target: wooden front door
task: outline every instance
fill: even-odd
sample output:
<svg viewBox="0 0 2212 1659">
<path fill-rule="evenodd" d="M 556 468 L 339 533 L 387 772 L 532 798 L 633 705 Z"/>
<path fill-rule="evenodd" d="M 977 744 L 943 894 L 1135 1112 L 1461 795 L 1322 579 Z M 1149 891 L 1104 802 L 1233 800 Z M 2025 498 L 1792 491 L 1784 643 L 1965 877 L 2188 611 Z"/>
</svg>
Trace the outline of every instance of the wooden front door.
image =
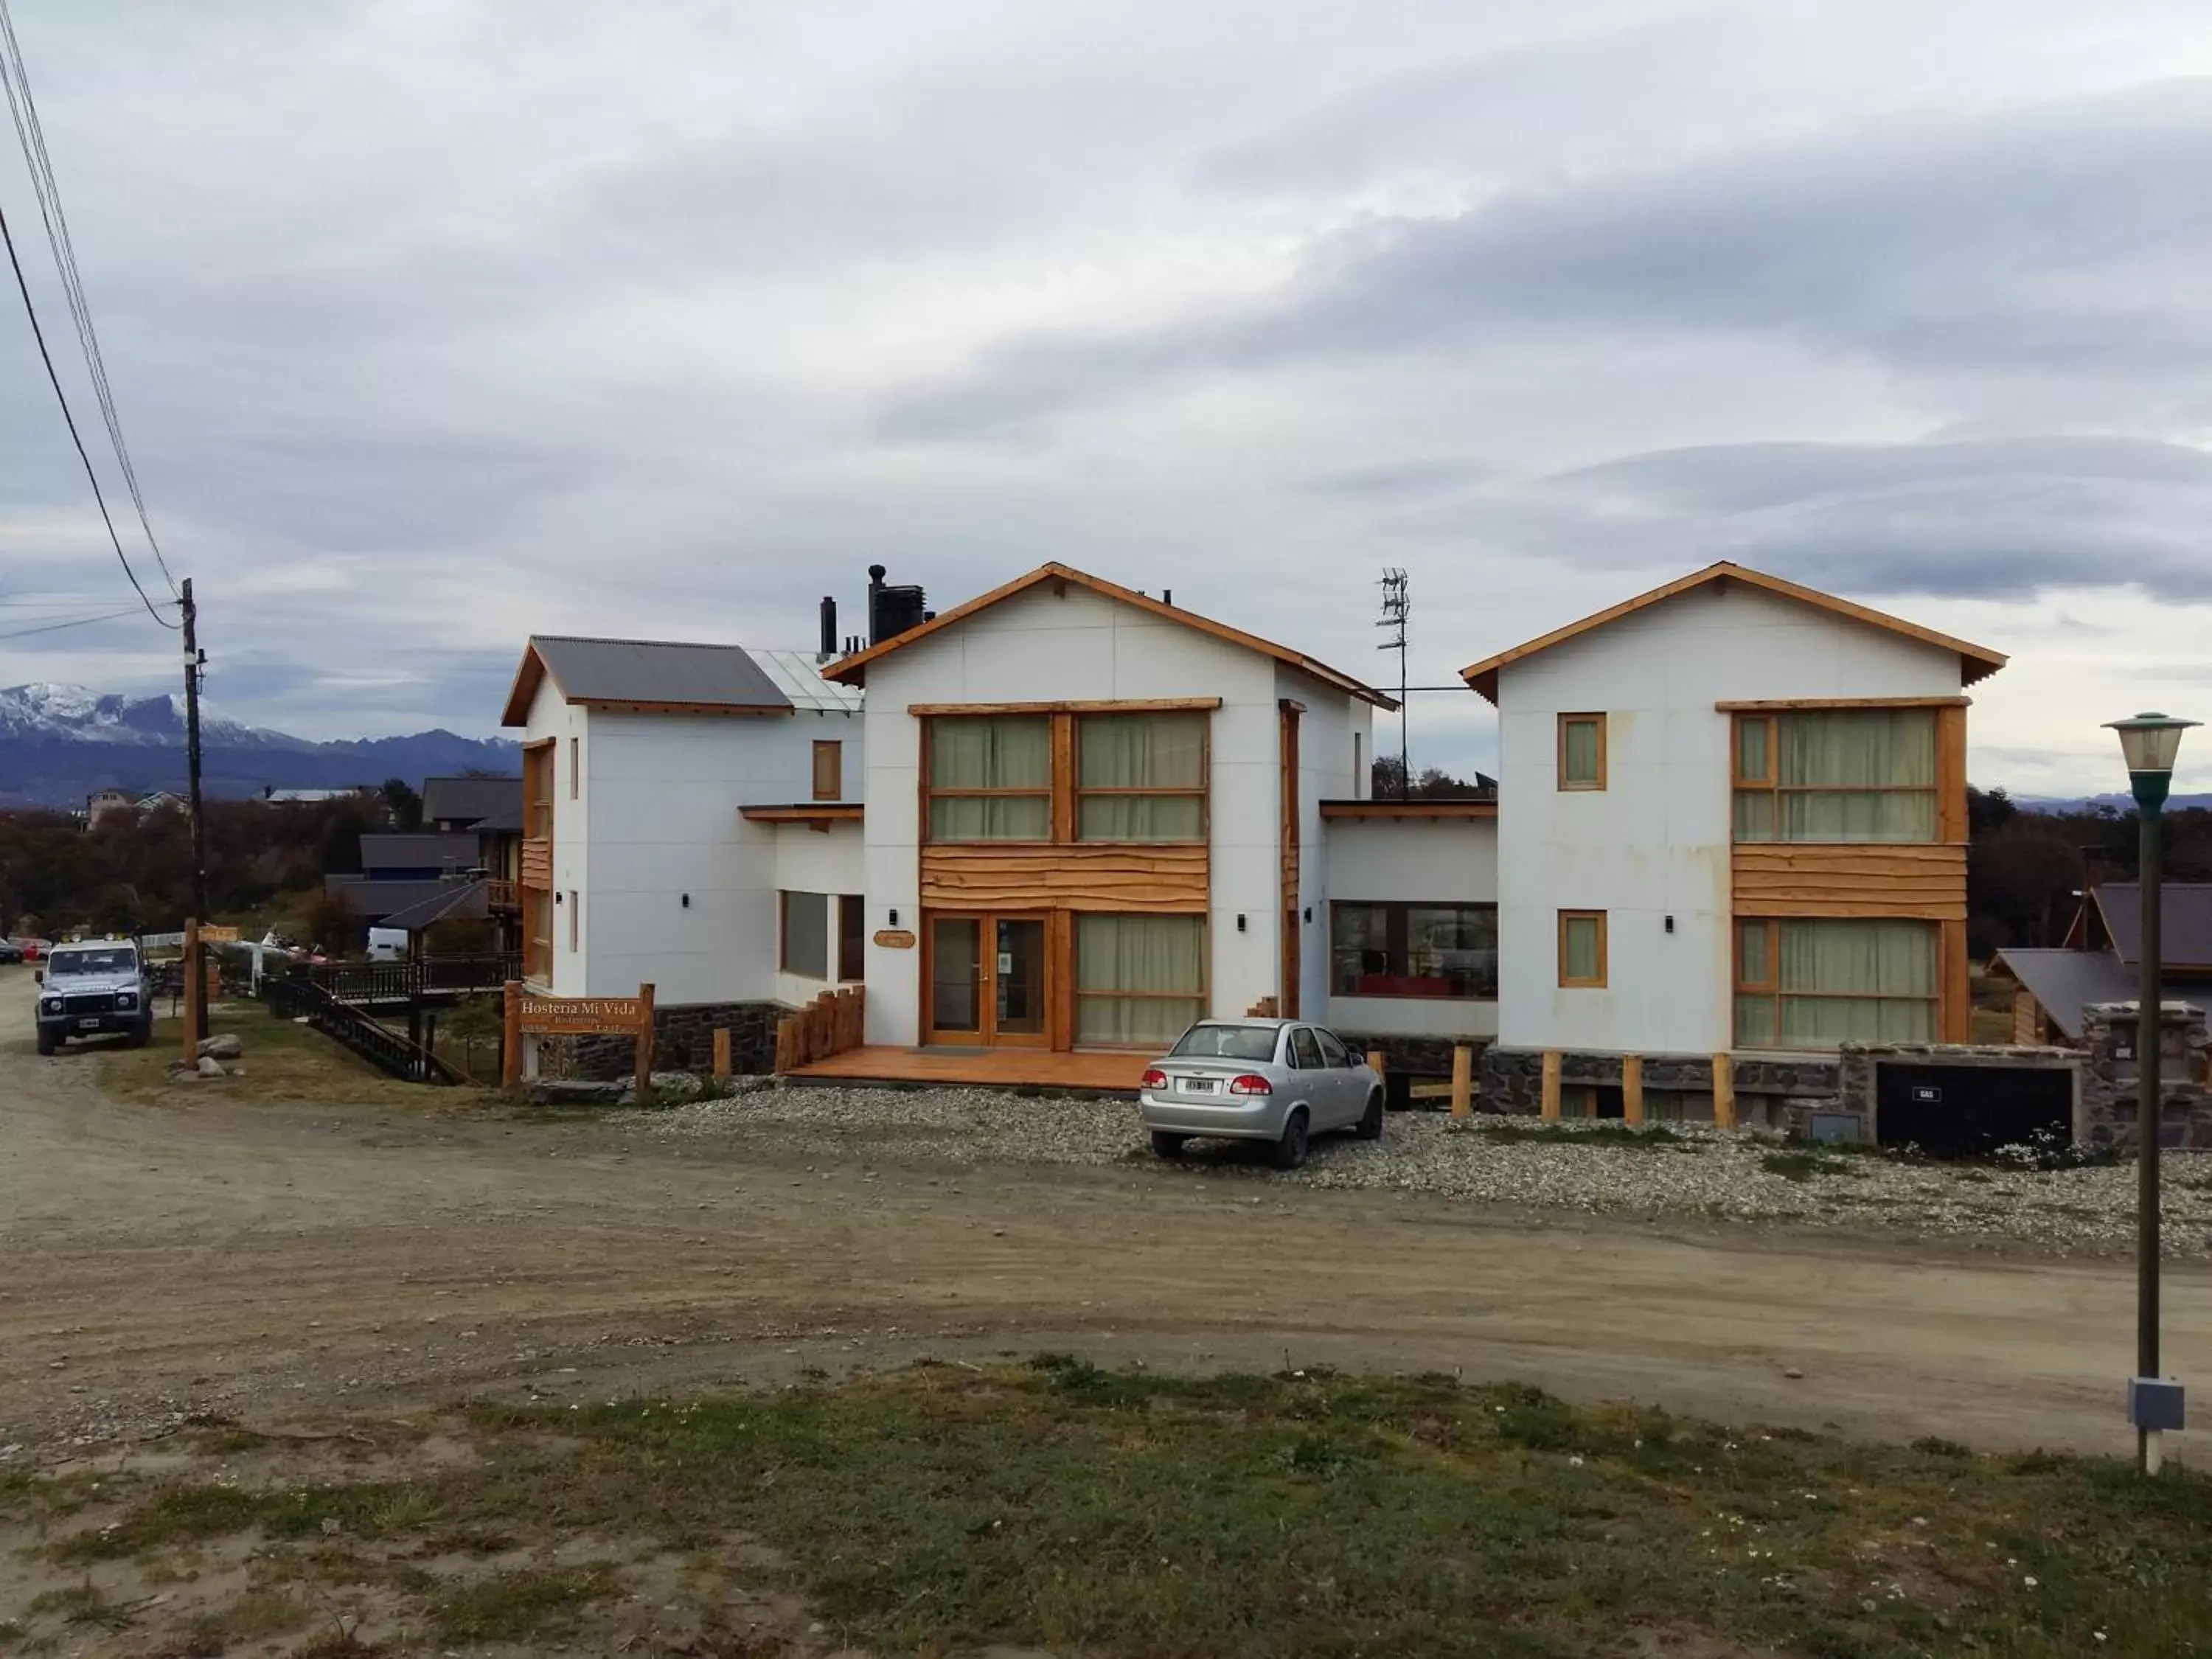
<svg viewBox="0 0 2212 1659">
<path fill-rule="evenodd" d="M 1054 975 L 1047 953 L 1048 932 L 1044 915 L 932 912 L 925 921 L 926 1042 L 932 1044 L 1044 1047 L 1049 1044 L 1048 1012 Z"/>
</svg>

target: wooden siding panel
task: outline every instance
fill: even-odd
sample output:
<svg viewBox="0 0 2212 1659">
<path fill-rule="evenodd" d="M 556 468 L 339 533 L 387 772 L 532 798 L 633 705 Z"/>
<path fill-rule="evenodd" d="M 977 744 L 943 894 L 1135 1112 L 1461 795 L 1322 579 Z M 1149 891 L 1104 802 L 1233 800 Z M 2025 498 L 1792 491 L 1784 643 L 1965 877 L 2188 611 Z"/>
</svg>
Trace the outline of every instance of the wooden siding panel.
<svg viewBox="0 0 2212 1659">
<path fill-rule="evenodd" d="M 1967 952 L 1966 921 L 1962 919 L 1942 921 L 1939 928 L 1939 990 L 1937 1028 L 1941 1042 L 1966 1044 L 1973 1040 L 1973 1012 L 1971 973 Z"/>
<path fill-rule="evenodd" d="M 1733 848 L 1733 909 L 1739 917 L 1895 917 L 1965 922 L 1966 848 L 1959 844 L 1738 842 Z"/>
<path fill-rule="evenodd" d="M 553 884 L 552 870 L 552 844 L 550 837 L 524 839 L 522 842 L 520 871 L 520 882 L 525 886 L 550 890 Z"/>
<path fill-rule="evenodd" d="M 1970 839 L 1966 799 L 1966 723 L 1965 706 L 1948 706 L 1936 709 L 1936 718 L 1938 840 L 1948 843 L 1965 843 Z"/>
<path fill-rule="evenodd" d="M 927 844 L 921 848 L 921 900 L 929 908 L 1095 911 L 1164 914 L 1203 912 L 1208 908 L 1209 851 L 1204 843 L 1158 845 L 1012 843 Z"/>
</svg>

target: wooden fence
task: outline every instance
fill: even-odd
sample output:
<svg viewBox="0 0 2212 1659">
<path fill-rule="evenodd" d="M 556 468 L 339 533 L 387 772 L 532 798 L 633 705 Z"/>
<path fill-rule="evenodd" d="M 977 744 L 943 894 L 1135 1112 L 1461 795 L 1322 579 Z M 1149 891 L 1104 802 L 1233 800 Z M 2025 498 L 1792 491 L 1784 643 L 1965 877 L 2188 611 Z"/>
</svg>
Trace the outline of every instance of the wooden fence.
<svg viewBox="0 0 2212 1659">
<path fill-rule="evenodd" d="M 825 991 L 805 1008 L 782 1019 L 777 1027 L 775 1067 L 779 1073 L 862 1046 L 865 1039 L 865 988 L 856 985 L 836 991 Z"/>
</svg>

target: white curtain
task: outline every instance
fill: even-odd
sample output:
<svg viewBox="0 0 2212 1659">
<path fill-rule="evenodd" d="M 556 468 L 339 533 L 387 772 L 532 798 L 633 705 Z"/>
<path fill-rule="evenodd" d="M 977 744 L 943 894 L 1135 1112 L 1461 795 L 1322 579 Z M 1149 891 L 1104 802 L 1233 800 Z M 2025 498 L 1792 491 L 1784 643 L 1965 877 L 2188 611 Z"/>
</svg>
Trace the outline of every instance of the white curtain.
<svg viewBox="0 0 2212 1659">
<path fill-rule="evenodd" d="M 994 841 L 1046 841 L 1050 839 L 1050 812 L 1048 798 L 1038 796 L 944 796 L 933 793 L 931 803 L 930 836 L 934 842 Z"/>
<path fill-rule="evenodd" d="M 1788 791 L 1780 797 L 1779 836 L 1784 840 L 1933 841 L 1936 828 L 1936 713 L 1930 708 L 1847 710 L 1790 714 L 1780 717 L 1779 782 Z"/>
<path fill-rule="evenodd" d="M 1780 1040 L 1792 1047 L 1829 1047 L 1844 1041 L 1933 1042 L 1939 976 L 1936 926 L 1913 921 L 1785 921 L 1780 927 Z"/>
<path fill-rule="evenodd" d="M 1205 783 L 1206 720 L 1200 714 L 1085 716 L 1078 723 L 1079 839 L 1148 842 L 1196 841 L 1204 835 L 1203 799 L 1198 794 L 1083 793 L 1087 791 L 1199 790 Z"/>
<path fill-rule="evenodd" d="M 1049 840 L 1051 776 L 1049 720 L 1036 716 L 975 716 L 933 719 L 930 723 L 930 836 L 934 841 Z M 969 796 L 940 794 L 941 790 L 1027 788 L 1041 791 L 1035 796 Z"/>
<path fill-rule="evenodd" d="M 1601 926 L 1596 917 L 1567 917 L 1562 931 L 1563 978 L 1571 981 L 1593 981 L 1603 976 Z"/>
<path fill-rule="evenodd" d="M 1598 780 L 1598 725 L 1595 720 L 1571 720 L 1564 724 L 1564 781 L 1573 783 L 1595 783 Z"/>
<path fill-rule="evenodd" d="M 1206 926 L 1203 917 L 1084 915 L 1076 917 L 1077 1042 L 1086 1045 L 1165 1047 L 1203 1014 Z"/>
</svg>

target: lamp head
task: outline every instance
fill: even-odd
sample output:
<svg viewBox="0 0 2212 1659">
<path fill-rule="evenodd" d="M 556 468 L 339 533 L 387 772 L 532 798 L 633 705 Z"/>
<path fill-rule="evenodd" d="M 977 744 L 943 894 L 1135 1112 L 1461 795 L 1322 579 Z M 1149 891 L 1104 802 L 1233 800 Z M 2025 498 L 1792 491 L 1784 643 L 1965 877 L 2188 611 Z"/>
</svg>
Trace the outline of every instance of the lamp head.
<svg viewBox="0 0 2212 1659">
<path fill-rule="evenodd" d="M 2200 723 L 2154 712 L 2145 712 L 2126 720 L 2106 723 L 2119 737 L 2136 799 L 2146 811 L 2155 811 L 2165 800 L 2183 731 Z"/>
</svg>

